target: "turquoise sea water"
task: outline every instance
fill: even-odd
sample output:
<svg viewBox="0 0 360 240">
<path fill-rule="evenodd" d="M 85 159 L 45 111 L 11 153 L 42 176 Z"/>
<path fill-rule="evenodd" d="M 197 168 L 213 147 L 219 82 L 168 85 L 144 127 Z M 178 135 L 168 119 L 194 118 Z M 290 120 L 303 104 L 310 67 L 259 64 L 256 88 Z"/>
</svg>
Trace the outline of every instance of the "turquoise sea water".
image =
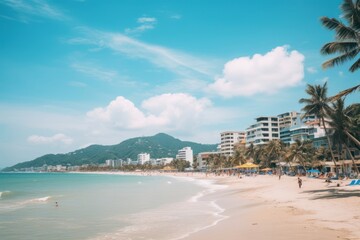
<svg viewBox="0 0 360 240">
<path fill-rule="evenodd" d="M 189 234 L 210 226 L 223 218 L 221 214 L 223 210 L 213 201 L 204 201 L 201 197 L 214 190 L 214 186 L 207 182 L 195 180 L 160 176 L 132 176 L 108 174 L 35 173 L 0 173 L 0 240 L 31 239 L 38 240 L 63 239 L 180 239 Z"/>
</svg>

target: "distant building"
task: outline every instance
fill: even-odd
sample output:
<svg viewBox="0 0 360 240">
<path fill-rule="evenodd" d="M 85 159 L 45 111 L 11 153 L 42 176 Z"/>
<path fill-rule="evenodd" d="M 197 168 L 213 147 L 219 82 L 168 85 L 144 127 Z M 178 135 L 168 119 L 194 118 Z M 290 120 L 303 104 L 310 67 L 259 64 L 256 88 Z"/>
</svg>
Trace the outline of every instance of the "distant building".
<svg viewBox="0 0 360 240">
<path fill-rule="evenodd" d="M 228 156 L 232 156 L 234 153 L 234 146 L 239 142 L 244 142 L 246 137 L 246 135 L 245 131 L 227 131 L 220 133 L 221 137 L 220 152 L 222 155 Z"/>
<path fill-rule="evenodd" d="M 211 156 L 211 155 L 220 154 L 222 153 L 219 152 L 202 152 L 197 155 L 197 160 L 198 166 L 196 167 L 200 170 L 204 170 L 204 172 L 207 168 L 207 162 Z"/>
<path fill-rule="evenodd" d="M 157 165 L 155 166 L 165 165 L 171 163 L 172 160 L 173 162 L 173 158 L 160 158 L 156 159 L 151 159 L 151 165 Z"/>
<path fill-rule="evenodd" d="M 293 112 L 288 112 L 281 114 L 280 114 L 276 117 L 278 117 L 279 128 L 280 130 L 286 128 L 292 127 L 293 126 L 298 125 L 301 123 L 298 121 L 300 118 L 301 114 L 295 111 L 291 111 Z"/>
<path fill-rule="evenodd" d="M 138 164 L 142 164 L 141 165 L 145 164 L 145 163 L 150 161 L 150 154 L 148 153 L 141 153 L 137 155 L 137 160 Z"/>
<path fill-rule="evenodd" d="M 266 144 L 270 141 L 274 139 L 280 139 L 279 125 L 279 121 L 278 117 L 268 117 L 263 116 L 256 118 L 256 123 L 255 123 L 246 129 L 246 146 L 248 146 L 252 143 L 255 145 L 259 145 Z"/>
<path fill-rule="evenodd" d="M 193 162 L 193 149 L 192 151 L 191 147 L 185 147 L 182 149 L 178 150 L 178 154 L 176 155 L 176 159 L 184 160 L 189 161 L 192 166 Z"/>
<path fill-rule="evenodd" d="M 105 161 L 106 166 L 109 166 L 113 168 L 120 167 L 122 166 L 123 160 L 119 159 L 109 159 Z"/>
<path fill-rule="evenodd" d="M 296 112 L 291 112 L 279 115 L 278 115 L 280 123 L 280 118 L 285 115 L 286 117 L 282 119 L 288 119 L 285 125 L 285 121 L 281 124 L 280 131 L 280 140 L 287 144 L 291 144 L 298 140 L 302 141 L 309 140 L 318 141 L 314 139 L 323 138 L 321 137 L 325 136 L 325 132 L 323 128 L 319 126 L 319 121 L 313 116 L 307 116 L 302 119 L 301 114 Z M 317 143 L 313 146 L 319 145 L 323 145 L 323 143 Z"/>
</svg>

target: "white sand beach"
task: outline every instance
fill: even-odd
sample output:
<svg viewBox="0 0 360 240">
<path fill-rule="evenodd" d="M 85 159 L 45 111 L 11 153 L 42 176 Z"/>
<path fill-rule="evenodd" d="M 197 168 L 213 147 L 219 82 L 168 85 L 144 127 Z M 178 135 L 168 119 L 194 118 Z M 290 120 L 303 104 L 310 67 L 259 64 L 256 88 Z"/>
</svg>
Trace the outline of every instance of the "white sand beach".
<svg viewBox="0 0 360 240">
<path fill-rule="evenodd" d="M 217 183 L 229 185 L 229 187 L 207 197 L 214 198 L 218 204 L 227 210 L 223 213 L 229 217 L 215 226 L 196 233 L 186 238 L 186 240 L 219 239 L 250 239 L 254 240 L 267 239 L 328 239 L 360 239 L 360 186 L 345 186 L 351 181 L 335 181 L 329 184 L 320 179 L 302 177 L 303 185 L 301 189 L 297 185 L 297 177 L 282 176 L 281 180 L 276 176 L 260 176 L 244 177 L 240 178 L 224 176 L 207 178 L 215 179 Z"/>
<path fill-rule="evenodd" d="M 354 186 L 348 186 L 351 180 L 336 180 L 329 184 L 323 179 L 301 177 L 303 185 L 299 188 L 297 178 L 283 175 L 279 181 L 278 176 L 270 175 L 243 176 L 239 178 L 235 176 L 222 176 L 206 175 L 202 173 L 162 173 L 154 172 L 150 173 L 138 172 L 103 172 L 102 174 L 149 175 L 162 175 L 212 180 L 216 184 L 228 186 L 203 197 L 215 202 L 226 211 L 221 214 L 227 217 L 215 225 L 193 233 L 181 239 L 190 240 L 216 240 L 220 239 L 233 240 L 243 239 L 260 240 L 267 239 L 286 240 L 290 239 L 295 240 L 317 240 L 321 239 L 332 240 L 360 240 L 360 185 Z"/>
</svg>

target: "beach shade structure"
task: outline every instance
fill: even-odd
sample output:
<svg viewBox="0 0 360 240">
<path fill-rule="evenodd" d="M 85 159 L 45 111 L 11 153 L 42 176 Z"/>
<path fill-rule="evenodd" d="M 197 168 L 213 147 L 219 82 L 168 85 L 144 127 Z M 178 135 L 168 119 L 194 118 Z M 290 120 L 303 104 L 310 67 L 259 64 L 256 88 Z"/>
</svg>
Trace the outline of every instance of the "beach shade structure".
<svg viewBox="0 0 360 240">
<path fill-rule="evenodd" d="M 320 171 L 316 169 L 311 169 L 306 172 L 310 173 L 320 173 Z"/>
<path fill-rule="evenodd" d="M 259 168 L 259 165 L 258 165 L 251 163 L 247 163 L 240 165 L 235 168 L 246 169 Z"/>
<path fill-rule="evenodd" d="M 170 166 L 166 166 L 162 169 L 161 170 L 161 171 L 168 172 L 177 172 L 178 170 L 177 169 Z"/>
<path fill-rule="evenodd" d="M 272 171 L 272 169 L 270 168 L 264 168 L 259 171 L 266 171 L 264 172 L 268 171 Z"/>
</svg>

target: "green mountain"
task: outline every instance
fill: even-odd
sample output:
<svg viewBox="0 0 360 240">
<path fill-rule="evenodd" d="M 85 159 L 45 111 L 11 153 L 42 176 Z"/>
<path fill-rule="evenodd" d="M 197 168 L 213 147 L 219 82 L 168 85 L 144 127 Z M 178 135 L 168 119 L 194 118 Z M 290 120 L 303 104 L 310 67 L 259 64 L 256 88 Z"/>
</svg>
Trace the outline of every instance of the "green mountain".
<svg viewBox="0 0 360 240">
<path fill-rule="evenodd" d="M 130 158 L 136 160 L 139 153 L 149 153 L 152 158 L 171 157 L 175 158 L 178 150 L 184 147 L 191 147 L 193 151 L 194 155 L 196 155 L 201 152 L 217 151 L 217 144 L 202 144 L 180 140 L 163 133 L 158 134 L 153 136 L 132 138 L 124 141 L 116 145 L 105 146 L 99 145 L 94 145 L 65 154 L 48 154 L 30 161 L 19 163 L 11 167 L 3 169 L 3 171 L 12 171 L 15 169 L 34 167 L 40 167 L 45 164 L 50 165 L 65 165 L 69 164 L 73 166 L 78 165 L 94 163 L 95 164 L 103 163 L 108 159 L 125 159 Z"/>
</svg>

